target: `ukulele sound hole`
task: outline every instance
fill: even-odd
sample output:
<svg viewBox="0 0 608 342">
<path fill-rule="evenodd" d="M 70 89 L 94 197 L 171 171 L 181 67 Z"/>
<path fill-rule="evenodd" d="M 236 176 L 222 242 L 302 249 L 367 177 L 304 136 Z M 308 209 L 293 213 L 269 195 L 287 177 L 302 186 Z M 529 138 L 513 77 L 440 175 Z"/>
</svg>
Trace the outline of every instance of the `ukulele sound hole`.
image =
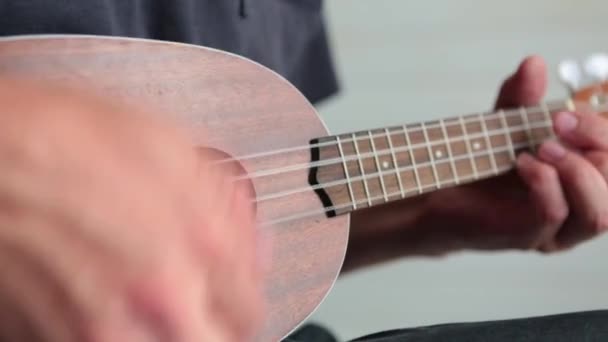
<svg viewBox="0 0 608 342">
<path fill-rule="evenodd" d="M 212 167 L 218 167 L 222 168 L 223 172 L 231 177 L 247 176 L 247 171 L 240 162 L 236 160 L 229 154 L 223 151 L 214 148 L 202 147 L 198 147 L 197 150 L 201 156 L 211 160 L 212 163 L 217 162 L 216 164 L 212 164 Z M 244 183 L 248 193 L 248 197 L 252 199 L 256 198 L 255 188 L 251 180 L 247 178 L 238 181 Z M 256 202 L 252 200 L 253 210 L 256 210 L 257 206 Z"/>
</svg>

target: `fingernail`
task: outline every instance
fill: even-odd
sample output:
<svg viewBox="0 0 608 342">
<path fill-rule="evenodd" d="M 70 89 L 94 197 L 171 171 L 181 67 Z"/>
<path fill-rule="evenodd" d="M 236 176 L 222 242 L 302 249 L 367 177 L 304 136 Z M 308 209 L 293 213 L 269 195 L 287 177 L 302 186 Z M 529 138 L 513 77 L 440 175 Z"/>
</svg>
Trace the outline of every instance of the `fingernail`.
<svg viewBox="0 0 608 342">
<path fill-rule="evenodd" d="M 578 119 L 573 113 L 567 112 L 561 112 L 556 115 L 555 122 L 555 126 L 558 134 L 565 134 L 570 132 L 574 130 L 578 125 Z"/>
<path fill-rule="evenodd" d="M 556 162 L 562 159 L 566 154 L 566 150 L 562 145 L 555 141 L 547 141 L 540 146 L 539 153 L 539 157 L 544 160 L 548 162 Z"/>
</svg>

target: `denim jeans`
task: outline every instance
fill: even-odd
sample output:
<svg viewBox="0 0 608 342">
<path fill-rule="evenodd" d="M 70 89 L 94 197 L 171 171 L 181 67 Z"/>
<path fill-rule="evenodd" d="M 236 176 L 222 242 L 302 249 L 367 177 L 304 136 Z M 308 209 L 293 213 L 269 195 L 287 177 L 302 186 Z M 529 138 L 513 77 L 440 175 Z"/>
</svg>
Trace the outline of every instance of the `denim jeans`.
<svg viewBox="0 0 608 342">
<path fill-rule="evenodd" d="M 445 324 L 425 327 L 409 328 L 382 332 L 355 339 L 350 342 L 471 342 L 575 342 L 608 342 L 608 311 L 602 310 L 517 319 L 468 323 L 461 323 Z M 339 341 L 323 328 L 315 325 L 303 326 L 284 342 L 336 342 Z"/>
</svg>

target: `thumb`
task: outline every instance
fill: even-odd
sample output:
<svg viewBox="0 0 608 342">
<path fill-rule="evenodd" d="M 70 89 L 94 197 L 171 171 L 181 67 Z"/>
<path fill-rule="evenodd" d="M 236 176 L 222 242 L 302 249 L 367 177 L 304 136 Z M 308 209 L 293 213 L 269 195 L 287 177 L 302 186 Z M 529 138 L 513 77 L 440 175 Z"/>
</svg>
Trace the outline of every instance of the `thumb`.
<svg viewBox="0 0 608 342">
<path fill-rule="evenodd" d="M 506 79 L 502 85 L 496 103 L 496 108 L 505 108 L 521 106 L 530 106 L 539 103 L 544 96 L 547 88 L 547 70 L 545 62 L 540 56 L 529 56 L 519 66 L 516 72 Z"/>
</svg>

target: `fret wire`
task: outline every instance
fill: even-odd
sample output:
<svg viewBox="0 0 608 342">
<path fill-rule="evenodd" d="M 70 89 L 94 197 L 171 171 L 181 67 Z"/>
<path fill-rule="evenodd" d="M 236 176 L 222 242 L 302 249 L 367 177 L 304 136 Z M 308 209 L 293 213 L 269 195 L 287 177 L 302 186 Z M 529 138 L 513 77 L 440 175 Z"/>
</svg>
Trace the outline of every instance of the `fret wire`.
<svg viewBox="0 0 608 342">
<path fill-rule="evenodd" d="M 375 161 L 376 167 L 380 176 L 379 177 L 382 190 L 384 196 L 385 202 L 388 202 L 388 197 L 384 181 L 384 176 L 382 168 L 380 166 L 378 155 L 376 151 L 375 143 L 373 138 L 372 135 L 371 131 L 367 131 L 370 138 L 370 142 Z"/>
<path fill-rule="evenodd" d="M 431 161 L 431 166 L 433 173 L 433 174 L 437 188 L 440 189 L 441 187 L 440 179 L 439 178 L 435 163 L 435 159 L 433 154 L 432 152 L 430 140 L 429 140 L 427 131 L 426 127 L 424 123 L 422 123 L 422 129 L 428 152 L 430 161 Z"/>
<path fill-rule="evenodd" d="M 444 120 L 440 120 L 440 123 L 444 140 L 446 141 L 446 145 L 449 159 L 455 183 L 458 184 L 460 183 L 459 176 L 458 176 L 455 164 L 454 158 L 451 147 L 451 143 L 449 142 L 449 138 L 447 132 L 446 126 L 445 125 Z"/>
<path fill-rule="evenodd" d="M 352 186 L 352 182 L 351 182 L 347 164 L 346 161 L 344 157 L 344 153 L 341 141 L 339 136 L 336 136 L 339 152 L 341 156 L 346 178 L 348 190 L 353 204 L 353 209 L 356 210 L 357 208 L 356 202 L 357 202 L 356 198 L 354 196 L 354 192 Z"/>
<path fill-rule="evenodd" d="M 410 158 L 414 173 L 415 177 L 416 184 L 418 188 L 420 194 L 422 194 L 422 187 L 419 175 L 417 165 L 416 167 L 415 155 L 414 155 L 412 146 L 407 127 L 403 126 L 404 133 L 407 145 L 411 148 L 408 148 L 408 149 L 410 156 Z"/>
<path fill-rule="evenodd" d="M 253 177 L 262 177 L 269 176 L 286 172 L 290 172 L 305 169 L 316 166 L 326 166 L 342 162 L 339 157 L 335 159 L 321 160 L 321 161 L 296 164 L 291 165 L 274 169 L 262 170 L 234 177 L 235 181 L 250 179 Z M 425 144 L 419 144 L 410 146 L 396 147 L 395 152 L 402 152 L 407 151 L 411 148 L 425 147 Z M 530 128 L 546 128 L 546 124 L 533 124 Z M 347 161 L 356 160 L 356 155 L 344 156 Z M 381 156 L 391 152 L 387 149 L 377 151 Z M 493 134 L 504 134 L 504 129 L 490 131 Z M 469 136 L 469 138 L 474 137 L 483 137 L 483 133 L 474 133 Z M 511 129 L 521 129 L 522 133 L 524 131 L 523 126 L 512 127 Z M 431 144 L 432 145 L 445 143 L 441 141 L 438 141 Z M 342 139 L 342 144 L 346 141 L 353 141 L 349 139 Z M 361 156 L 372 156 L 371 153 L 366 153 Z M 457 141 L 464 140 L 466 139 L 452 139 L 452 141 Z M 331 145 L 336 147 L 336 144 Z"/>
<path fill-rule="evenodd" d="M 547 121 L 548 123 L 552 124 L 552 120 L 551 115 L 546 103 L 542 101 L 541 105 L 543 112 L 544 117 Z M 552 137 L 554 136 L 553 132 L 552 125 L 548 127 L 549 132 L 549 136 Z"/>
<path fill-rule="evenodd" d="M 405 193 L 402 182 L 401 175 L 398 169 L 397 159 L 393 144 L 392 143 L 392 139 L 389 133 L 389 132 L 388 128 L 385 128 L 386 139 L 392 156 L 393 164 L 397 179 L 400 191 L 401 191 L 401 197 L 403 198 L 405 197 Z"/>
<path fill-rule="evenodd" d="M 560 101 L 558 105 L 558 103 L 553 103 L 550 107 L 547 103 L 548 108 L 551 107 L 555 107 L 554 110 L 573 110 L 574 106 L 574 103 L 571 99 L 566 101 Z M 503 114 L 508 117 L 512 117 L 520 115 L 517 109 L 511 110 L 503 110 Z M 487 119 L 498 119 L 500 114 L 498 110 L 494 112 L 490 112 L 484 115 Z M 527 110 L 529 113 L 533 113 L 537 114 L 542 112 L 542 105 L 537 107 L 530 107 L 530 109 L 537 108 L 532 111 Z M 426 124 L 427 129 L 432 128 L 440 128 L 440 126 L 435 124 Z M 478 119 L 464 119 L 465 123 L 473 123 L 478 122 Z M 398 131 L 394 132 L 389 135 L 395 135 L 405 133 Z M 414 132 L 420 131 L 423 129 L 415 129 L 410 131 Z M 355 139 L 359 140 L 365 139 L 361 136 Z M 327 146 L 326 144 L 322 143 L 317 145 L 323 146 Z M 378 135 L 374 134 L 373 137 L 381 137 Z M 351 140 L 349 138 L 343 141 L 346 142 Z M 602 108 L 598 106 L 598 110 Z M 398 128 L 396 127 L 388 127 L 391 128 Z M 308 144 L 307 147 L 311 147 Z M 367 139 L 367 136 L 364 138 Z"/>
<path fill-rule="evenodd" d="M 368 207 L 372 205 L 372 202 L 368 186 L 367 180 L 365 176 L 365 172 L 360 152 L 359 151 L 358 145 L 355 134 L 354 133 L 352 134 L 354 145 L 354 146 L 357 157 L 361 175 L 363 176 L 363 180 L 364 188 L 368 203 Z"/>
<path fill-rule="evenodd" d="M 277 219 L 263 222 L 263 224 L 274 224 L 291 220 L 307 217 L 309 216 L 343 208 L 350 206 L 356 207 L 356 201 L 353 201 L 353 203 L 344 204 L 337 206 L 330 207 L 320 211 L 310 211 Z M 472 176 L 475 178 L 465 180 L 475 180 L 480 177 L 493 175 L 495 173 L 483 173 Z M 535 143 L 535 141 L 530 141 L 526 144 L 518 144 L 517 147 L 527 147 L 527 146 Z M 500 169 L 501 172 L 510 170 L 512 167 L 511 165 Z M 495 152 L 501 151 L 505 148 L 496 149 L 493 151 L 489 151 L 485 153 L 488 154 Z M 419 183 L 417 187 L 419 193 L 420 192 L 424 191 L 422 186 L 421 187 Z M 433 187 L 430 185 L 425 185 L 424 188 Z M 307 191 L 310 189 L 306 188 L 305 190 L 303 189 L 302 191 Z M 338 139 L 339 143 L 339 137 L 335 137 Z"/>
<path fill-rule="evenodd" d="M 512 160 L 512 161 L 516 161 L 515 150 L 513 146 L 511 135 L 511 131 L 506 119 L 506 117 L 503 110 L 501 110 L 500 113 L 500 117 L 503 125 L 505 129 L 505 135 L 507 139 L 507 143 L 509 147 L 509 154 Z"/>
<path fill-rule="evenodd" d="M 468 155 L 469 153 L 469 158 L 473 173 L 477 180 L 478 174 L 475 158 L 473 156 L 473 152 L 471 146 L 470 140 L 464 120 L 462 116 L 459 116 L 459 120 L 463 133 L 463 137 L 465 141 L 467 147 Z"/>
<path fill-rule="evenodd" d="M 532 140 L 532 134 L 530 124 L 528 119 L 528 115 L 524 107 L 520 107 L 520 114 L 522 118 L 523 123 L 527 138 L 530 146 L 528 147 L 533 151 L 535 151 L 535 147 L 531 144 Z"/>
<path fill-rule="evenodd" d="M 279 198 L 306 191 L 314 190 L 346 184 L 343 180 L 337 180 L 311 186 L 307 186 L 303 188 L 293 189 L 287 191 L 283 191 L 266 195 L 260 195 L 256 197 L 255 201 L 260 202 Z M 471 155 L 462 155 L 454 158 L 459 161 L 470 158 L 472 156 L 475 158 L 483 156 L 487 156 L 491 152 L 489 151 L 480 150 L 479 152 L 475 152 Z M 412 165 L 405 167 L 398 167 L 398 172 L 403 172 L 415 170 L 415 169 Z M 499 148 L 495 148 L 492 152 L 496 153 L 502 152 L 506 152 L 508 148 L 503 146 Z M 513 146 L 516 148 L 523 148 L 528 146 L 528 143 L 520 143 Z M 430 161 L 416 165 L 419 167 L 426 167 L 431 165 Z M 358 181 L 364 178 L 361 176 L 356 176 L 351 178 L 351 181 Z M 365 177 L 369 178 L 378 176 L 376 174 L 371 174 Z M 448 162 L 446 161 L 440 161 L 441 164 Z M 422 187 L 418 185 L 417 189 L 422 189 Z"/>
<path fill-rule="evenodd" d="M 485 118 L 484 118 L 482 114 L 478 114 L 479 117 L 486 142 L 486 147 L 489 151 L 493 149 L 486 124 Z M 490 153 L 490 159 L 492 167 L 495 173 L 498 173 L 498 171 L 494 153 Z"/>
<path fill-rule="evenodd" d="M 487 177 L 496 175 L 497 174 L 493 171 L 485 171 L 487 172 L 483 172 L 477 176 L 470 175 L 466 177 L 463 177 L 463 182 L 471 181 L 475 181 L 476 180 L 480 177 Z M 509 165 L 505 166 L 498 169 L 499 173 L 509 171 L 513 169 L 513 166 Z M 422 190 L 423 192 L 427 190 L 432 190 L 436 189 L 436 186 L 432 185 L 433 184 L 423 185 Z M 379 196 L 377 196 L 372 199 L 375 200 L 379 200 L 382 198 Z M 451 186 L 447 182 L 443 184 L 446 185 Z M 392 193 L 388 195 L 395 195 L 398 193 Z"/>
</svg>

